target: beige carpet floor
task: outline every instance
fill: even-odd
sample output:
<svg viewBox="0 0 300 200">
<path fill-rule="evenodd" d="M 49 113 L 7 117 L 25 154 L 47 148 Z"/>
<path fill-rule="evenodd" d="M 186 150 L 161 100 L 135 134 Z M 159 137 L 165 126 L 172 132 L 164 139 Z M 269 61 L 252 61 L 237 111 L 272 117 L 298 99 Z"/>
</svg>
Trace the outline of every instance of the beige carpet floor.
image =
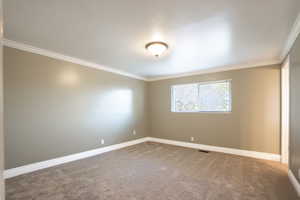
<svg viewBox="0 0 300 200">
<path fill-rule="evenodd" d="M 6 190 L 7 200 L 130 200 L 294 200 L 298 199 L 294 190 L 288 179 L 286 167 L 277 162 L 268 161 L 236 156 L 212 152 L 204 153 L 191 149 L 155 143 L 144 143 L 85 159 L 9 179 L 6 182 Z"/>
</svg>

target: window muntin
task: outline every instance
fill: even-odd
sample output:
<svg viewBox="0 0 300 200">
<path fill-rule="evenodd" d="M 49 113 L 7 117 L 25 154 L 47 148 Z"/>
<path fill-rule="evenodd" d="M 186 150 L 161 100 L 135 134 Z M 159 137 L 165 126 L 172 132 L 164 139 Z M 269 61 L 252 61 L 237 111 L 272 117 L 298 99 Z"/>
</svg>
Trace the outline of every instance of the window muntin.
<svg viewBox="0 0 300 200">
<path fill-rule="evenodd" d="M 198 83 L 178 85 L 171 86 L 172 98 L 172 112 L 231 112 L 231 80 L 225 80 L 223 81 L 219 81 Z"/>
</svg>

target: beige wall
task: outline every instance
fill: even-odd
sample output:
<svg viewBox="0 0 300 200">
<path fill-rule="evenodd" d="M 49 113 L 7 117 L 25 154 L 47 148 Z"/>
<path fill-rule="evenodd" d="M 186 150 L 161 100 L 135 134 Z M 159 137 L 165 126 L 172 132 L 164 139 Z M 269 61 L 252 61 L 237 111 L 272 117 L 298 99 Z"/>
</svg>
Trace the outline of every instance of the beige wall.
<svg viewBox="0 0 300 200">
<path fill-rule="evenodd" d="M 5 140 L 5 168 L 10 168 L 80 152 L 147 136 L 146 95 L 147 84 L 142 81 L 58 60 L 43 56 L 5 47 L 4 52 L 4 102 L 5 110 L 4 114 Z M 100 144 L 100 138 L 105 138 L 105 145 Z M 137 133 L 136 137 L 132 134 L 133 128 Z"/>
<path fill-rule="evenodd" d="M 195 137 L 195 143 L 280 154 L 280 66 L 272 66 L 238 70 L 150 82 L 141 81 L 103 71 L 74 64 L 10 48 L 4 47 L 4 89 L 5 121 L 6 169 L 101 147 L 100 139 L 104 138 L 107 145 L 114 144 L 146 136 L 150 136 L 189 142 L 190 137 Z M 201 113 L 171 113 L 170 90 L 171 85 L 225 79 L 232 79 L 232 113 L 225 114 Z M 132 133 L 134 128 L 137 132 L 136 137 Z"/>
<path fill-rule="evenodd" d="M 3 49 L 2 42 L 0 44 L 0 200 L 5 198 L 4 185 L 3 173 L 4 167 L 4 147 L 3 128 Z M 2 41 L 3 39 L 3 19 L 2 4 L 2 0 L 0 0 L 0 40 Z"/>
<path fill-rule="evenodd" d="M 223 72 L 172 79 L 151 82 L 149 85 L 150 121 L 150 135 L 154 137 L 183 141 L 190 141 L 190 137 L 194 137 L 196 143 L 204 144 L 223 147 L 228 147 L 240 149 L 279 154 L 280 152 L 280 66 L 270 66 L 268 67 L 261 67 Z M 175 84 L 191 83 L 204 81 L 221 80 L 232 79 L 232 113 L 225 114 L 207 113 L 171 113 L 170 87 Z"/>
<path fill-rule="evenodd" d="M 300 182 L 300 126 L 300 122 L 299 118 L 300 114 L 300 62 L 300 37 L 298 37 L 290 53 L 290 136 L 289 151 L 290 149 L 289 156 L 289 166 L 295 176 Z"/>
</svg>

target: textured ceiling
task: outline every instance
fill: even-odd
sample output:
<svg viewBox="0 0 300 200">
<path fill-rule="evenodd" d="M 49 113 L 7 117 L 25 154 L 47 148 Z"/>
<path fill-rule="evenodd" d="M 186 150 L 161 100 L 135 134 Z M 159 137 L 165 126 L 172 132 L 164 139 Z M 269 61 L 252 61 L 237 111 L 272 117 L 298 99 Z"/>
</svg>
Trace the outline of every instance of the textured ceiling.
<svg viewBox="0 0 300 200">
<path fill-rule="evenodd" d="M 161 1 L 155 0 L 128 0 L 124 1 L 116 0 L 25 0 L 4 0 L 4 32 L 5 38 L 89 61 L 144 77 L 158 77 L 226 66 L 274 62 L 278 61 L 290 31 L 299 11 L 300 5 L 300 0 L 220 0 L 216 1 L 198 0 L 165 0 Z M 145 50 L 144 45 L 152 40 L 163 40 L 170 45 L 169 51 L 162 57 L 158 59 L 148 54 Z"/>
</svg>

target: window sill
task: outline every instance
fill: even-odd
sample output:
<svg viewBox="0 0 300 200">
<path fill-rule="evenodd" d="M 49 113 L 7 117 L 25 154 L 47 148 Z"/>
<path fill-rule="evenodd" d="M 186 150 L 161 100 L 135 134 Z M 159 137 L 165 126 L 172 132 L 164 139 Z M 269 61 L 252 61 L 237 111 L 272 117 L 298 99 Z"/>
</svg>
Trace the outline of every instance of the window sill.
<svg viewBox="0 0 300 200">
<path fill-rule="evenodd" d="M 230 114 L 233 112 L 231 111 L 194 111 L 196 112 L 188 111 L 184 111 L 180 112 L 176 111 L 170 111 L 173 113 L 191 113 L 206 114 Z"/>
</svg>

